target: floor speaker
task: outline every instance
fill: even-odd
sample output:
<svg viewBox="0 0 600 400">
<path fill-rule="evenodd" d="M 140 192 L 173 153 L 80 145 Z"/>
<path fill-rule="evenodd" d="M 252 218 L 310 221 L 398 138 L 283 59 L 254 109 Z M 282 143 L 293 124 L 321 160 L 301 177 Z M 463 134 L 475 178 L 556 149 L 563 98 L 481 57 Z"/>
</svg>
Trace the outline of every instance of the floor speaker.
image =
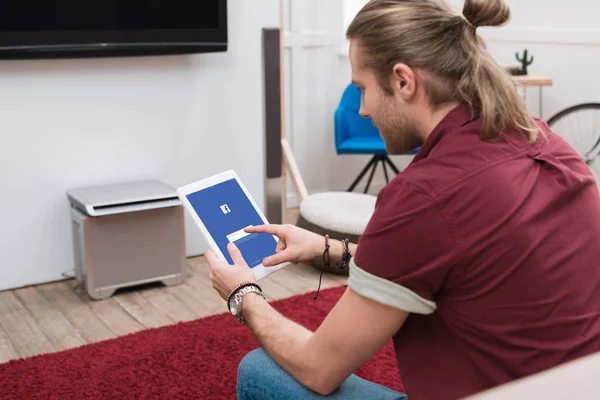
<svg viewBox="0 0 600 400">
<path fill-rule="evenodd" d="M 282 164 L 282 148 L 281 144 L 282 134 L 282 89 L 281 85 L 282 77 L 280 33 L 280 28 L 263 28 L 262 33 L 264 105 L 265 129 L 265 161 L 265 215 L 270 223 L 279 224 L 283 223 L 283 211 L 284 205 L 283 192 L 284 178 Z"/>
</svg>

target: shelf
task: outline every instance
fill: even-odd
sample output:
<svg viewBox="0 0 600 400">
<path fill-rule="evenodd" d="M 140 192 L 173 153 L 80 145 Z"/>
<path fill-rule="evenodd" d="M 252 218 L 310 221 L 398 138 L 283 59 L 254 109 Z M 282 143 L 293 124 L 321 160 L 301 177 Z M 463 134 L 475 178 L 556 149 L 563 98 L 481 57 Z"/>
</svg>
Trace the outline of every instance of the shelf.
<svg viewBox="0 0 600 400">
<path fill-rule="evenodd" d="M 535 75 L 523 75 L 521 76 L 512 76 L 513 82 L 518 85 L 525 86 L 553 86 L 553 80 L 547 77 Z"/>
</svg>

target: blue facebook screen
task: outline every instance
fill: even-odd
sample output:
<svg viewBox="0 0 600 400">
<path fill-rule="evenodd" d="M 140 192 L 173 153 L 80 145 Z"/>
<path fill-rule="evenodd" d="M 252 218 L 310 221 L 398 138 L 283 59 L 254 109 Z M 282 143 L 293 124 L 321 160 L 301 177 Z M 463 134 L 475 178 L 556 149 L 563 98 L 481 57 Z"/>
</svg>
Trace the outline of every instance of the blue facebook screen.
<svg viewBox="0 0 600 400">
<path fill-rule="evenodd" d="M 272 235 L 263 233 L 244 233 L 244 228 L 254 225 L 260 225 L 264 223 L 235 179 L 231 179 L 188 195 L 188 200 L 208 230 L 229 263 L 233 263 L 226 246 L 230 241 L 235 243 L 247 264 L 252 268 L 262 263 L 264 258 L 276 252 L 276 241 Z"/>
</svg>

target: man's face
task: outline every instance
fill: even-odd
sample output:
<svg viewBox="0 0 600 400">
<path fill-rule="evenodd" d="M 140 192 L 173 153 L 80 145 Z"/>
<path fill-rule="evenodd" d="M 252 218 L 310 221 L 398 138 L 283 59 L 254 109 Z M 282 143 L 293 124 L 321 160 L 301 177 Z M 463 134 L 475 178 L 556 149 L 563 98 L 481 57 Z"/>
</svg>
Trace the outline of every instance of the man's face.
<svg viewBox="0 0 600 400">
<path fill-rule="evenodd" d="M 363 65 L 361 50 L 354 39 L 350 45 L 350 59 L 352 70 L 352 81 L 362 89 L 360 115 L 366 118 L 371 118 L 373 123 L 378 129 L 389 154 L 403 154 L 420 146 L 422 141 L 417 132 L 411 113 L 411 107 L 402 98 L 398 92 L 400 86 L 396 84 L 395 80 L 390 73 L 391 94 L 384 91 L 372 70 Z"/>
</svg>

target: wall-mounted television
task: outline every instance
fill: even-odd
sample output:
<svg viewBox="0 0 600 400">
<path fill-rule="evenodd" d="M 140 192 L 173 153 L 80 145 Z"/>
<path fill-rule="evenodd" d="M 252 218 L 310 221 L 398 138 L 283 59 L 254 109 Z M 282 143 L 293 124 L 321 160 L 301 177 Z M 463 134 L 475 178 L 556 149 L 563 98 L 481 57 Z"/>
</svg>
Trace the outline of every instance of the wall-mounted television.
<svg viewBox="0 0 600 400">
<path fill-rule="evenodd" d="M 216 52 L 226 51 L 228 42 L 227 0 L 0 0 L 0 59 L 127 56 L 182 54 Z"/>
</svg>

